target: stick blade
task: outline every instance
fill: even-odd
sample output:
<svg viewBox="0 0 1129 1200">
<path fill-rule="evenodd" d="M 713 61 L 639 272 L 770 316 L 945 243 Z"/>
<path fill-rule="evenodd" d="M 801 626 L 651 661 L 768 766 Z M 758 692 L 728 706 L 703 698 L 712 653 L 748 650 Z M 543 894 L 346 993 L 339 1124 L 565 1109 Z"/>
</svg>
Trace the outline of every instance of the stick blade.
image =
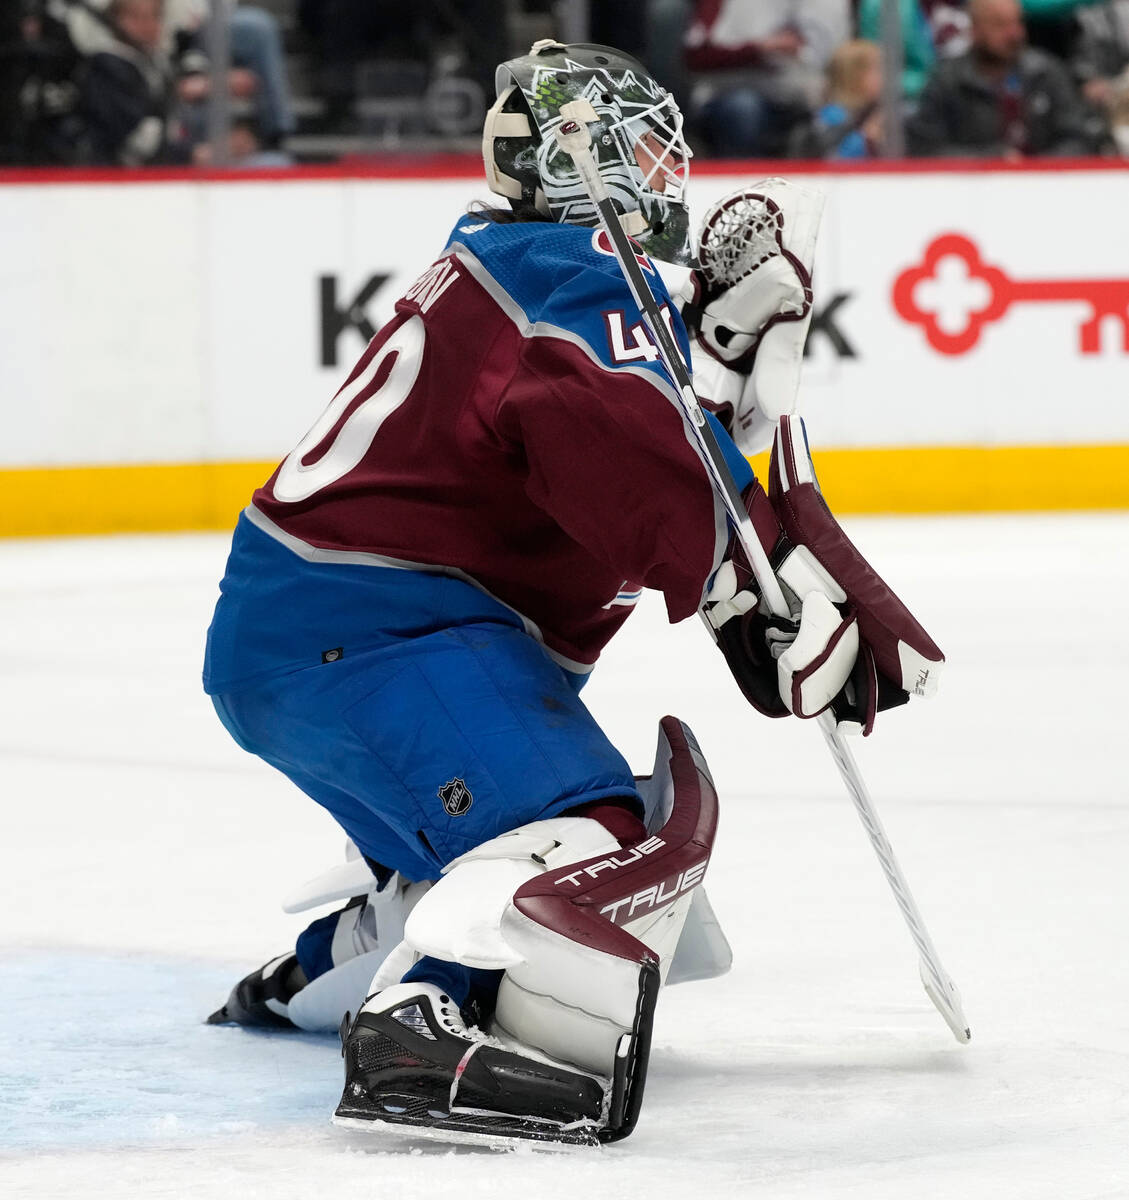
<svg viewBox="0 0 1129 1200">
<path fill-rule="evenodd" d="M 952 980 L 946 974 L 940 977 L 941 987 L 938 987 L 924 960 L 920 961 L 919 968 L 920 977 L 925 991 L 959 1043 L 966 1044 L 971 1041 L 971 1030 L 963 1011 L 960 994 Z"/>
</svg>

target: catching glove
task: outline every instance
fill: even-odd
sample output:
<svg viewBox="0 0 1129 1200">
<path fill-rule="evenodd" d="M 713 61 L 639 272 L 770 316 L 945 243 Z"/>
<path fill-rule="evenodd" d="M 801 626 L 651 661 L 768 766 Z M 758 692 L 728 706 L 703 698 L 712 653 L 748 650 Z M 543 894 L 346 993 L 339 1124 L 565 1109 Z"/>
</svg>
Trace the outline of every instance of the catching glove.
<svg viewBox="0 0 1129 1200">
<path fill-rule="evenodd" d="M 812 314 L 811 274 L 823 203 L 823 193 L 774 177 L 741 189 L 719 202 L 707 212 L 698 246 L 699 269 L 692 272 L 680 295 L 683 317 L 690 335 L 696 390 L 727 427 L 740 449 L 748 456 L 769 446 L 778 417 L 795 411 L 804 347 Z"/>
</svg>

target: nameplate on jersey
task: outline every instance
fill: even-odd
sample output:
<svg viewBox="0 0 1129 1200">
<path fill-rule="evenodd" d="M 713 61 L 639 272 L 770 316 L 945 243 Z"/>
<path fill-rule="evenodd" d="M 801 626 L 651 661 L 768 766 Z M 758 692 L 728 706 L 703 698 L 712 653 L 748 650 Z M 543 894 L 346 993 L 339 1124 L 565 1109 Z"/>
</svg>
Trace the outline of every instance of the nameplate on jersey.
<svg viewBox="0 0 1129 1200">
<path fill-rule="evenodd" d="M 435 263 L 416 280 L 405 293 L 404 299 L 416 303 L 423 314 L 428 312 L 435 303 L 460 276 L 453 259 L 447 258 Z"/>
</svg>

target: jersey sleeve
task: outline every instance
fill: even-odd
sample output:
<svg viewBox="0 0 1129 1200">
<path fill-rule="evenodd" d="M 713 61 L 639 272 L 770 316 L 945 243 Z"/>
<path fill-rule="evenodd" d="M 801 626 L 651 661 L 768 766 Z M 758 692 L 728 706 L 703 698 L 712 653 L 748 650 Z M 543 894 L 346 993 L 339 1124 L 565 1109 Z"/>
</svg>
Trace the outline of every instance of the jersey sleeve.
<svg viewBox="0 0 1129 1200">
<path fill-rule="evenodd" d="M 681 620 L 698 610 L 706 583 L 729 541 L 727 522 L 692 432 L 645 332 L 629 292 L 603 271 L 581 271 L 559 287 L 523 340 L 519 366 L 499 399 L 494 416 L 495 430 L 525 456 L 527 494 L 569 537 L 628 581 L 663 592 L 671 621 Z M 675 329 L 685 347 L 684 330 Z"/>
</svg>

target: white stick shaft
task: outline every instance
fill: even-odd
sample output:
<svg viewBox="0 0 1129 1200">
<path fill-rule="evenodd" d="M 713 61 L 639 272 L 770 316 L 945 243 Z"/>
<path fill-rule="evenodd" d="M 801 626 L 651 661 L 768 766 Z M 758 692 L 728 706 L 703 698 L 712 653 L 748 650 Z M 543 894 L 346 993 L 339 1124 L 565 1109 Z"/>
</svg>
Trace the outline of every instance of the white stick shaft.
<svg viewBox="0 0 1129 1200">
<path fill-rule="evenodd" d="M 766 606 L 774 616 L 790 616 L 785 598 L 749 517 L 719 445 L 696 397 L 688 370 L 665 323 L 606 190 L 590 151 L 590 136 L 581 113 L 557 129 L 557 140 L 572 158 L 608 234 L 621 269 L 692 425 L 714 486 L 736 528 Z M 967 1042 L 971 1037 L 955 984 L 944 970 L 850 750 L 829 711 L 818 718 L 828 747 L 874 848 L 920 956 L 920 974 L 926 991 L 959 1042 Z"/>
<path fill-rule="evenodd" d="M 960 996 L 955 984 L 944 968 L 911 892 L 848 744 L 837 728 L 834 717 L 828 709 L 818 719 L 824 737 L 881 865 L 920 957 L 919 971 L 925 990 L 959 1042 L 968 1042 L 972 1036 L 962 1008 Z"/>
</svg>

